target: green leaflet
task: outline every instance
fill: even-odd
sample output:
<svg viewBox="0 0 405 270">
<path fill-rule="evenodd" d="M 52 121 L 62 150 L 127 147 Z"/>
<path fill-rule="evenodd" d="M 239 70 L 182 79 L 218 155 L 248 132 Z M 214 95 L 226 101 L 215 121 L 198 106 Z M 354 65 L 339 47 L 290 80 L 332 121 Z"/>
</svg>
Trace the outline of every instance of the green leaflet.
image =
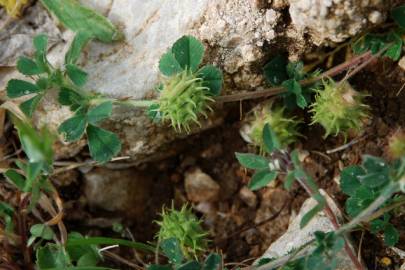
<svg viewBox="0 0 405 270">
<path fill-rule="evenodd" d="M 89 148 L 92 158 L 98 162 L 103 163 L 108 162 L 113 157 L 119 153 L 121 149 L 121 143 L 117 135 L 111 132 L 93 125 L 89 124 L 87 127 L 86 132 L 87 132 Z"/>
<path fill-rule="evenodd" d="M 257 190 L 262 188 L 268 185 L 271 181 L 275 180 L 277 176 L 277 172 L 275 171 L 271 171 L 267 169 L 263 169 L 265 170 L 260 170 L 255 173 L 252 177 L 250 182 L 248 186 L 251 190 Z"/>
<path fill-rule="evenodd" d="M 220 93 L 222 86 L 223 82 L 223 78 L 222 71 L 216 67 L 212 65 L 207 65 L 203 67 L 198 71 L 198 76 L 203 79 L 203 86 L 205 86 L 209 88 L 210 89 L 210 93 L 214 96 L 218 96 Z"/>
<path fill-rule="evenodd" d="M 235 153 L 238 160 L 241 165 L 249 169 L 264 169 L 269 168 L 269 161 L 265 158 L 257 155 L 246 153 Z"/>
<path fill-rule="evenodd" d="M 41 3 L 52 13 L 57 17 L 64 26 L 76 32 L 82 32 L 86 33 L 90 36 L 107 43 L 122 39 L 123 35 L 110 21 L 103 16 L 89 8 L 85 7 L 75 0 L 41 0 Z"/>
</svg>

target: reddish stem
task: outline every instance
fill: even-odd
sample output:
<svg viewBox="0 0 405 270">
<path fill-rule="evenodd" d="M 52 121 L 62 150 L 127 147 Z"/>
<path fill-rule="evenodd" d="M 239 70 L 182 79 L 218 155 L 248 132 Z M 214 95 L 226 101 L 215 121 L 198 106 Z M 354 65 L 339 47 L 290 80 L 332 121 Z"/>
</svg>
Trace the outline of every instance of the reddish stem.
<svg viewBox="0 0 405 270">
<path fill-rule="evenodd" d="M 368 60 L 376 58 L 374 57 L 369 50 L 368 52 L 364 53 L 349 60 L 328 70 L 316 77 L 299 81 L 302 86 L 310 85 L 318 81 L 329 77 L 333 77 L 350 68 L 356 66 L 361 63 L 371 63 Z M 239 93 L 235 94 L 216 97 L 216 102 L 222 103 L 240 101 L 249 99 L 253 99 L 272 96 L 282 93 L 286 91 L 284 87 L 278 86 L 258 91 L 250 92 Z M 360 68 L 362 68 L 366 65 L 364 65 Z"/>
<path fill-rule="evenodd" d="M 336 232 L 337 231 L 338 231 L 341 227 L 326 198 L 325 199 L 325 206 L 323 210 L 323 211 L 330 221 Z M 363 266 L 356 256 L 353 251 L 350 247 L 347 240 L 346 236 L 343 236 L 345 243 L 345 251 L 356 268 L 358 270 L 364 270 Z M 315 191 L 307 184 L 305 179 L 301 178 L 297 178 L 297 179 L 300 184 L 312 198 L 313 197 L 317 194 L 318 191 Z"/>
</svg>

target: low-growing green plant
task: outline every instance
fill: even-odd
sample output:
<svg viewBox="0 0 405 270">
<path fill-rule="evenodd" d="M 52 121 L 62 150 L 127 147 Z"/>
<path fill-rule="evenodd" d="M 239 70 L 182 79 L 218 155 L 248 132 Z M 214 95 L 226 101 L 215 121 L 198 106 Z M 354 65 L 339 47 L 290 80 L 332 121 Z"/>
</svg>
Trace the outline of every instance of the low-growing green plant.
<svg viewBox="0 0 405 270">
<path fill-rule="evenodd" d="M 277 55 L 268 63 L 264 67 L 264 75 L 267 81 L 273 85 L 282 85 L 287 91 L 279 96 L 282 97 L 287 108 L 293 108 L 297 106 L 302 109 L 306 108 L 311 101 L 312 91 L 311 89 L 317 85 L 316 82 L 311 85 L 303 86 L 298 82 L 315 77 L 320 74 L 318 70 L 312 73 L 308 73 L 304 71 L 304 63 L 300 61 L 296 62 L 289 62 L 285 56 L 281 55 Z"/>
<path fill-rule="evenodd" d="M 76 65 L 81 50 L 88 39 L 96 34 L 87 33 L 82 31 L 78 33 L 65 57 L 65 64 L 59 68 L 53 67 L 46 58 L 47 44 L 47 38 L 44 34 L 34 38 L 35 54 L 35 60 L 24 57 L 18 58 L 17 69 L 24 75 L 34 77 L 35 83 L 14 79 L 9 81 L 7 87 L 7 94 L 10 99 L 30 95 L 30 99 L 21 103 L 20 107 L 27 116 L 31 117 L 42 98 L 50 91 L 58 90 L 59 94 L 58 100 L 61 105 L 68 106 L 73 113 L 72 117 L 66 120 L 59 126 L 58 130 L 67 142 L 74 142 L 80 140 L 86 133 L 90 152 L 93 159 L 101 163 L 107 162 L 121 151 L 121 144 L 117 135 L 100 127 L 100 124 L 111 116 L 114 104 L 124 104 L 139 107 L 149 107 L 148 113 L 155 120 L 168 120 L 176 131 L 184 130 L 189 132 L 191 123 L 199 123 L 198 118 L 200 114 L 207 116 L 206 111 L 211 109 L 209 103 L 214 102 L 213 97 L 219 94 L 222 86 L 222 74 L 220 70 L 210 65 L 197 69 L 201 62 L 204 51 L 203 45 L 193 37 L 185 36 L 176 41 L 171 51 L 162 56 L 159 67 L 162 73 L 167 76 L 160 88 L 160 97 L 156 100 L 123 100 L 107 98 L 83 88 L 87 81 L 88 74 Z"/>
<path fill-rule="evenodd" d="M 190 208 L 185 205 L 179 210 L 175 210 L 173 205 L 171 209 L 163 209 L 161 216 L 161 220 L 156 222 L 159 226 L 159 231 L 155 237 L 161 241 L 173 238 L 177 239 L 182 253 L 187 259 L 196 258 L 201 254 L 206 251 L 208 242 L 206 238 L 208 234 L 201 228 L 201 222 L 192 212 Z"/>
<path fill-rule="evenodd" d="M 326 132 L 324 137 L 331 135 L 337 136 L 339 134 L 343 134 L 346 139 L 350 131 L 358 132 L 363 128 L 365 120 L 369 118 L 368 113 L 369 107 L 362 102 L 365 95 L 358 92 L 353 89 L 348 82 L 344 82 L 336 83 L 331 79 L 323 81 L 322 88 L 316 90 L 315 100 L 311 105 L 312 121 L 311 125 L 317 123 L 323 126 Z"/>
<path fill-rule="evenodd" d="M 196 260 L 191 259 L 186 257 L 183 253 L 179 240 L 175 238 L 169 238 L 162 241 L 160 245 L 164 254 L 169 260 L 169 264 L 165 265 L 159 265 L 155 264 L 148 266 L 147 270 L 217 270 L 221 269 L 221 264 L 222 260 L 220 255 L 215 253 L 210 253 L 202 263 Z"/>
<path fill-rule="evenodd" d="M 305 270 L 315 269 L 324 270 L 335 269 L 337 263 L 335 254 L 343 248 L 357 269 L 363 269 L 360 263 L 346 242 L 346 233 L 365 222 L 370 223 L 372 233 L 384 232 L 384 242 L 390 246 L 395 245 L 398 240 L 398 233 L 394 226 L 389 223 L 389 211 L 405 203 L 404 194 L 393 195 L 398 192 L 404 192 L 405 180 L 405 155 L 390 164 L 386 163 L 383 159 L 365 155 L 360 166 L 349 166 L 341 172 L 341 190 L 349 196 L 346 202 L 346 210 L 353 219 L 345 225 L 340 225 L 327 201 L 321 193 L 314 180 L 305 172 L 300 163 L 297 150 L 289 152 L 281 147 L 280 141 L 270 125 L 266 124 L 262 133 L 265 149 L 269 153 L 269 158 L 251 154 L 236 153 L 236 157 L 243 166 L 256 171 L 252 177 L 249 186 L 253 191 L 264 187 L 277 178 L 279 174 L 285 175 L 284 186 L 289 190 L 295 180 L 319 203 L 315 207 L 306 213 L 303 217 L 300 224 L 302 228 L 320 211 L 324 211 L 336 231 L 328 232 L 315 232 L 315 240 L 310 242 L 313 248 L 298 259 L 291 262 L 292 255 L 288 261 L 281 260 L 284 269 Z M 258 269 L 276 269 L 266 264 L 281 266 L 278 261 L 271 260 L 266 262 L 261 262 Z"/>
<path fill-rule="evenodd" d="M 206 112 L 212 110 L 208 103 L 214 102 L 214 97 L 219 95 L 222 87 L 223 80 L 221 71 L 217 68 L 211 65 L 207 65 L 198 69 L 202 61 L 204 53 L 204 47 L 202 43 L 193 37 L 189 36 L 184 36 L 173 44 L 172 48 L 161 57 L 159 64 L 159 68 L 161 72 L 165 77 L 163 83 L 156 89 L 159 93 L 159 97 L 149 108 L 149 115 L 156 120 L 169 121 L 174 130 L 190 132 L 190 125 L 193 123 L 200 125 L 198 119 L 200 114 L 207 116 Z"/>
</svg>

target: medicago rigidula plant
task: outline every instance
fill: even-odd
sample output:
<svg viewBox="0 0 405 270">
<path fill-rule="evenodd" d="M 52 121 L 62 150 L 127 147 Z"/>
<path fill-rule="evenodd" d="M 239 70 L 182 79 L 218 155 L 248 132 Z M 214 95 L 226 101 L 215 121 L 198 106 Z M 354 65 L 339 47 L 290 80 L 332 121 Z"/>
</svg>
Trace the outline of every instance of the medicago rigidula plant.
<svg viewBox="0 0 405 270">
<path fill-rule="evenodd" d="M 178 131 L 184 130 L 190 133 L 192 123 L 200 125 L 198 119 L 199 115 L 203 115 L 207 118 L 207 111 L 213 111 L 209 105 L 214 101 L 214 97 L 220 94 L 223 82 L 222 72 L 216 67 L 212 65 L 207 65 L 199 68 L 203 58 L 204 52 L 204 48 L 203 44 L 192 36 L 184 36 L 175 42 L 170 50 L 161 57 L 159 64 L 159 68 L 161 72 L 165 77 L 162 84 L 158 87 L 159 97 L 149 108 L 149 115 L 156 120 L 169 121 L 172 127 Z"/>
<path fill-rule="evenodd" d="M 23 74 L 34 78 L 35 82 L 14 79 L 9 81 L 7 87 L 8 98 L 17 98 L 30 95 L 30 98 L 19 105 L 26 115 L 31 117 L 36 108 L 46 93 L 56 89 L 59 93 L 59 103 L 70 108 L 74 115 L 62 123 L 58 130 L 64 137 L 67 142 L 73 142 L 81 139 L 86 133 L 91 157 L 101 163 L 106 162 L 119 153 L 122 146 L 117 135 L 100 127 L 100 123 L 111 116 L 114 104 L 125 104 L 137 107 L 149 107 L 148 113 L 155 120 L 170 120 L 173 127 L 179 131 L 184 130 L 188 132 L 192 123 L 198 123 L 199 114 L 206 115 L 206 110 L 212 110 L 208 104 L 214 101 L 213 97 L 219 94 L 222 86 L 222 74 L 220 70 L 210 65 L 197 69 L 202 60 L 204 49 L 202 43 L 190 36 L 185 36 L 176 41 L 171 51 L 162 56 L 160 63 L 160 70 L 166 77 L 161 87 L 159 98 L 155 100 L 122 100 L 105 97 L 83 88 L 87 81 L 88 74 L 75 64 L 82 48 L 83 42 L 87 42 L 88 35 L 78 33 L 65 57 L 65 64 L 60 68 L 53 67 L 46 58 L 47 44 L 47 38 L 44 34 L 34 38 L 34 45 L 36 49 L 34 60 L 23 56 L 18 60 L 17 69 Z"/>
</svg>

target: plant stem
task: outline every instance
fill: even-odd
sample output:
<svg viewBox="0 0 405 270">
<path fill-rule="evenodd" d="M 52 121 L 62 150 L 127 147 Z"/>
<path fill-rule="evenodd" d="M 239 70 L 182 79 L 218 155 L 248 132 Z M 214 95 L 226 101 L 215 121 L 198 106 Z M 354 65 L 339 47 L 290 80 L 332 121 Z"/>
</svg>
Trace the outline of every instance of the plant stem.
<svg viewBox="0 0 405 270">
<path fill-rule="evenodd" d="M 360 270 L 364 270 L 363 266 L 355 254 L 352 248 L 349 246 L 347 238 L 344 234 L 343 238 L 345 242 L 344 248 L 346 253 L 352 262 L 356 269 Z M 325 202 L 325 205 L 323 211 L 330 221 L 336 232 L 337 231 L 338 231 L 341 227 L 333 211 L 328 202 L 327 198 L 324 198 Z M 297 178 L 297 180 L 300 184 L 307 192 L 311 197 L 313 197 L 319 193 L 319 188 L 318 190 L 314 190 L 312 189 L 310 184 L 308 183 L 307 182 L 306 178 Z"/>
<path fill-rule="evenodd" d="M 358 65 L 359 64 L 371 59 L 375 59 L 376 57 L 372 55 L 370 51 L 368 51 L 345 62 L 323 73 L 316 77 L 299 81 L 301 86 L 305 86 L 310 85 L 325 78 L 333 77 L 348 69 Z M 215 98 L 216 102 L 223 103 L 232 102 L 265 97 L 273 96 L 282 93 L 286 92 L 285 87 L 279 86 L 258 91 L 233 94 L 232 95 L 220 96 Z M 364 68 L 364 66 L 361 67 Z"/>
<path fill-rule="evenodd" d="M 132 106 L 133 107 L 144 108 L 148 107 L 157 102 L 156 100 L 145 100 L 125 99 L 117 99 L 113 98 L 99 97 L 100 98 L 95 98 L 91 99 L 90 104 L 95 106 L 100 104 L 104 102 L 110 101 L 115 104 Z"/>
<path fill-rule="evenodd" d="M 372 202 L 369 206 L 353 219 L 348 223 L 342 226 L 336 233 L 339 234 L 343 234 L 351 230 L 359 224 L 363 222 L 368 221 L 370 217 L 373 217 L 375 211 L 393 195 L 397 190 L 399 186 L 399 182 L 393 182 L 388 185 L 382 192 L 379 197 Z"/>
</svg>

